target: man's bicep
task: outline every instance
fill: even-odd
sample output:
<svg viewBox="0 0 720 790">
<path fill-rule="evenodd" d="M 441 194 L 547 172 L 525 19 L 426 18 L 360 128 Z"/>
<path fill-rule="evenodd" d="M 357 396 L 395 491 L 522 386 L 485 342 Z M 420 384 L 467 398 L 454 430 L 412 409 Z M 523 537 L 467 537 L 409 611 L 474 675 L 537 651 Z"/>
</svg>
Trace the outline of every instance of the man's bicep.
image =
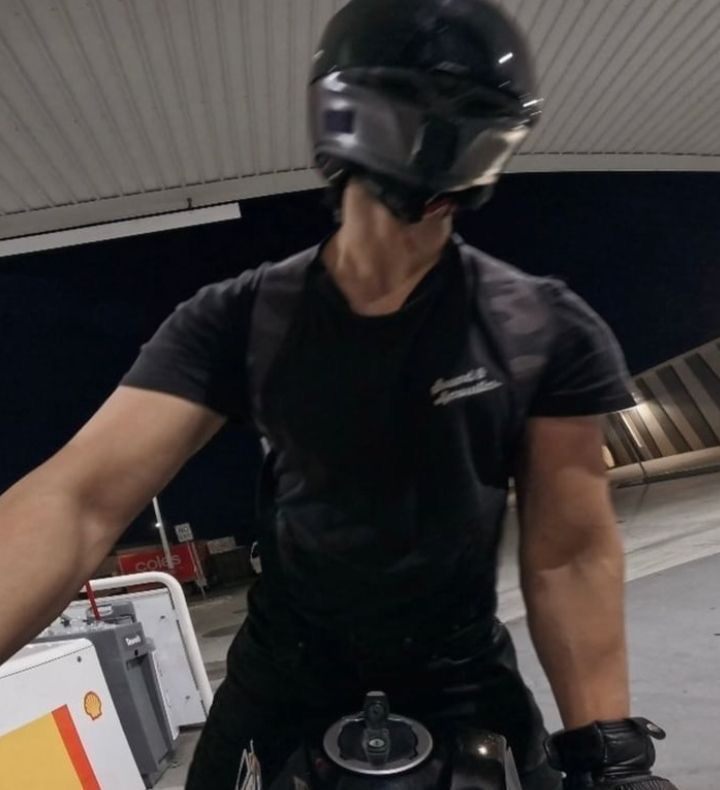
<svg viewBox="0 0 720 790">
<path fill-rule="evenodd" d="M 51 470 L 56 470 L 75 495 L 101 516 L 115 523 L 127 524 L 172 478 L 188 459 L 208 441 L 224 424 L 226 419 L 206 407 L 168 394 L 124 386 L 120 386 L 88 422 L 50 463 Z"/>
<path fill-rule="evenodd" d="M 523 452 L 517 470 L 518 508 L 521 527 L 521 548 L 533 547 L 526 560 L 541 562 L 556 562 L 569 553 L 582 550 L 583 546 L 601 537 L 606 530 L 614 527 L 614 514 L 609 495 L 605 466 L 602 454 L 603 436 L 600 421 L 597 417 L 563 417 L 559 418 L 537 418 L 529 420 Z"/>
</svg>

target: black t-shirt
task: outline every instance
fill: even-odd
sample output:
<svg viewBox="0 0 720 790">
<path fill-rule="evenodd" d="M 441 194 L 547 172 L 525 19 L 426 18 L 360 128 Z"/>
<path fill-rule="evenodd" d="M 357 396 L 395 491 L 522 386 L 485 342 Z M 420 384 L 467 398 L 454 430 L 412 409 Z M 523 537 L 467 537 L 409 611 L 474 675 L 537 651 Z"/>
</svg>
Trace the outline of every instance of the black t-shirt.
<svg viewBox="0 0 720 790">
<path fill-rule="evenodd" d="M 491 615 L 495 610 L 496 554 L 514 460 L 513 385 L 493 343 L 469 311 L 466 285 L 455 245 L 451 243 L 442 260 L 427 274 L 397 313 L 369 318 L 354 314 L 318 257 L 309 268 L 301 302 L 265 383 L 263 425 L 276 455 L 274 539 L 278 557 L 271 582 L 283 588 L 284 605 L 302 621 L 333 630 L 394 631 L 426 619 L 443 620 L 462 610 Z M 122 384 L 176 394 L 244 423 L 252 422 L 245 361 L 254 279 L 248 272 L 236 279 L 208 287 L 178 308 L 146 346 Z M 582 300 L 554 281 L 538 280 L 560 329 L 529 411 L 530 416 L 572 416 L 596 414 L 632 406 L 623 357 L 609 329 Z"/>
</svg>

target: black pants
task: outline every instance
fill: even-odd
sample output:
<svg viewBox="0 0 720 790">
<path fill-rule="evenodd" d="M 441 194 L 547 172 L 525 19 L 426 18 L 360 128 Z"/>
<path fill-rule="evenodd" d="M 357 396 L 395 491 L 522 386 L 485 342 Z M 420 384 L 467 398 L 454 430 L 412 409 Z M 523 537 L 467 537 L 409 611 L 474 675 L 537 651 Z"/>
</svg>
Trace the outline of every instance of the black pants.
<svg viewBox="0 0 720 790">
<path fill-rule="evenodd" d="M 542 744 L 546 734 L 537 705 L 518 673 L 515 652 L 508 632 L 498 621 L 467 627 L 442 644 L 437 654 L 421 662 L 414 659 L 412 645 L 401 645 L 409 654 L 403 658 L 395 653 L 389 658 L 358 651 L 339 641 L 323 644 L 310 640 L 285 655 L 267 640 L 267 633 L 250 617 L 230 648 L 227 677 L 217 692 L 190 769 L 186 790 L 235 790 L 241 756 L 252 740 L 263 771 L 263 787 L 267 787 L 308 733 L 319 733 L 340 717 L 360 709 L 367 690 L 385 690 L 395 711 L 430 724 L 444 720 L 466 721 L 479 728 L 504 734 L 511 746 L 525 790 L 561 790 L 561 776 L 547 765 Z"/>
</svg>

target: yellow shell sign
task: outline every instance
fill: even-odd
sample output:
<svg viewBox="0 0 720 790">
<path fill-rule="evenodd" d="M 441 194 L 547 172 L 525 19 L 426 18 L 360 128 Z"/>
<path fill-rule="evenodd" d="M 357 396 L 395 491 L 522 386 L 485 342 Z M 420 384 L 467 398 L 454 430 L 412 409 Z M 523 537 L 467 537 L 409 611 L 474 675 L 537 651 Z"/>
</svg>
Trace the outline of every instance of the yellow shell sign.
<svg viewBox="0 0 720 790">
<path fill-rule="evenodd" d="M 91 691 L 85 694 L 83 705 L 85 713 L 94 721 L 102 716 L 102 705 L 99 696 L 94 692 Z"/>
<path fill-rule="evenodd" d="M 70 712 L 67 706 L 63 706 L 43 716 L 0 736 L 0 790 L 62 790 L 102 790 Z M 98 695 L 94 694 L 95 698 L 99 701 Z"/>
</svg>

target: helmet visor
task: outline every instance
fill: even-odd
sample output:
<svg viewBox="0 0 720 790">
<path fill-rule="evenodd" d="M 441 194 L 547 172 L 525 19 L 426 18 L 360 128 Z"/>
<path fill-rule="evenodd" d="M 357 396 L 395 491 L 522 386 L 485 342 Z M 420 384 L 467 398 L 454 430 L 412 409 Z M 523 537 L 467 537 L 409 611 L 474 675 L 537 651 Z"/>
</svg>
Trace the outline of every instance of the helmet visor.
<svg viewBox="0 0 720 790">
<path fill-rule="evenodd" d="M 470 81 L 443 74 L 427 74 L 401 69 L 364 69 L 332 73 L 311 86 L 311 121 L 316 160 L 322 166 L 324 158 L 336 158 L 359 165 L 435 194 L 494 184 L 512 154 L 524 139 L 535 120 L 537 109 L 505 94 L 480 87 Z"/>
</svg>

